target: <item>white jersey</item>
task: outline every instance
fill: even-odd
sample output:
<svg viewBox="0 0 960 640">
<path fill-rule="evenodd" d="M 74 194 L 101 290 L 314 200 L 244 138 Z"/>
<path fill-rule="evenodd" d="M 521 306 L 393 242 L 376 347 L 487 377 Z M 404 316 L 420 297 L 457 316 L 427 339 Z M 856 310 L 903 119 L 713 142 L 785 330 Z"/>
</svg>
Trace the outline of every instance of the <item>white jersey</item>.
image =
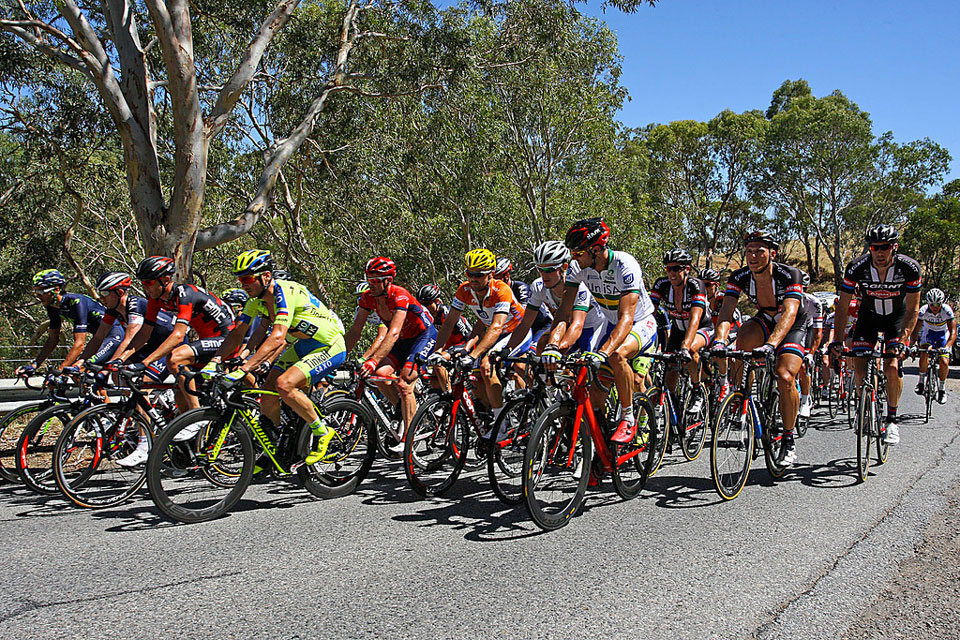
<svg viewBox="0 0 960 640">
<path fill-rule="evenodd" d="M 806 312 L 806 316 L 807 320 L 805 325 L 805 329 L 819 329 L 824 327 L 824 305 L 820 298 L 810 293 L 804 293 L 803 305 Z"/>
<path fill-rule="evenodd" d="M 573 309 L 587 312 L 583 328 L 588 329 L 596 328 L 604 325 L 606 320 L 597 302 L 584 284 L 580 283 Z M 541 277 L 530 284 L 530 293 L 525 309 L 534 312 L 538 309 L 544 308 L 555 316 L 561 302 L 552 291 L 545 286 Z"/>
<path fill-rule="evenodd" d="M 950 305 L 944 303 L 937 312 L 933 312 L 928 304 L 924 304 L 919 311 L 919 319 L 922 323 L 922 329 L 924 333 L 930 331 L 938 333 L 949 332 L 948 322 L 956 317 Z"/>
<path fill-rule="evenodd" d="M 601 273 L 592 268 L 582 269 L 575 259 L 571 261 L 566 277 L 566 286 L 577 286 L 582 282 L 597 301 L 600 310 L 608 323 L 612 324 L 618 321 L 620 299 L 624 294 L 639 293 L 633 319 L 634 325 L 646 318 L 652 318 L 654 310 L 652 302 L 644 285 L 640 266 L 634 257 L 624 252 L 608 250 L 609 262 L 606 268 Z"/>
</svg>

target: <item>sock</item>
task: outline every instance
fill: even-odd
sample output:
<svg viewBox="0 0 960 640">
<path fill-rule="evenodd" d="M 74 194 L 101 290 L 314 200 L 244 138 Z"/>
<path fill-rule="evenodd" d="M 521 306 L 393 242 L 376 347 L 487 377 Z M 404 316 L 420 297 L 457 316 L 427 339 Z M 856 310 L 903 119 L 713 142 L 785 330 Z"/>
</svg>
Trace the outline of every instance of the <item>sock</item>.
<svg viewBox="0 0 960 640">
<path fill-rule="evenodd" d="M 891 420 L 891 418 L 895 420 L 897 416 L 898 407 L 892 407 L 888 406 L 887 414 L 887 418 Z"/>
<path fill-rule="evenodd" d="M 621 407 L 621 419 L 631 425 L 635 424 L 635 419 L 632 405 L 629 407 Z"/>
<path fill-rule="evenodd" d="M 321 418 L 318 417 L 317 419 L 307 425 L 315 435 L 322 435 L 327 432 L 328 429 Z"/>
</svg>

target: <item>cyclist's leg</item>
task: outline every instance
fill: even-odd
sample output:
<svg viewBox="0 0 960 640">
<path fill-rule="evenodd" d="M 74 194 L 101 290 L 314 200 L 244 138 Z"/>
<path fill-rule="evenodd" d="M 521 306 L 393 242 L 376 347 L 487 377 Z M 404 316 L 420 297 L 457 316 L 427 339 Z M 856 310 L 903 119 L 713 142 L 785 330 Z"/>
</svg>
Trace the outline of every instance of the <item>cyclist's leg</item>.
<svg viewBox="0 0 960 640">
<path fill-rule="evenodd" d="M 789 331 L 778 348 L 775 374 L 779 393 L 780 410 L 785 432 L 792 432 L 795 426 L 799 408 L 800 397 L 796 385 L 796 378 L 803 363 L 802 329 Z"/>
<path fill-rule="evenodd" d="M 751 318 L 740 326 L 735 344 L 737 350 L 746 351 L 750 351 L 762 345 L 766 341 L 770 334 L 771 328 L 765 320 L 759 314 Z M 741 378 L 743 367 L 741 360 L 733 360 L 730 364 L 731 375 L 730 379 L 734 385 L 739 386 L 741 383 Z"/>
<path fill-rule="evenodd" d="M 850 351 L 869 351 L 873 349 L 879 337 L 878 319 L 866 313 L 862 309 L 856 323 L 850 333 Z M 866 373 L 867 363 L 865 358 L 851 358 L 853 362 L 854 380 L 854 389 L 858 392 L 862 385 Z"/>
<path fill-rule="evenodd" d="M 415 392 L 416 381 L 419 376 L 419 367 L 416 363 L 416 359 L 425 359 L 435 350 L 437 331 L 435 326 L 431 325 L 416 338 L 404 356 L 403 360 L 399 359 L 400 354 L 395 354 L 398 358 L 399 369 L 398 374 L 400 378 L 397 385 L 400 397 L 402 414 L 405 427 L 409 425 L 417 409 L 417 402 Z"/>
<path fill-rule="evenodd" d="M 700 350 L 708 344 L 712 340 L 713 334 L 713 327 L 699 330 L 690 348 L 690 351 L 693 358 L 687 365 L 691 380 L 695 386 L 701 381 L 701 371 Z"/>
<path fill-rule="evenodd" d="M 622 343 L 615 348 L 608 359 L 619 398 L 621 409 L 621 419 L 617 430 L 611 439 L 617 442 L 628 442 L 635 436 L 635 417 L 633 413 L 634 371 L 632 362 L 639 354 L 655 348 L 657 337 L 657 327 L 655 318 L 651 315 L 636 322 Z"/>
<path fill-rule="evenodd" d="M 93 364 L 102 364 L 107 362 L 112 359 L 114 354 L 125 336 L 124 329 L 119 325 L 115 324 L 102 342 L 100 347 L 94 355 L 87 359 L 86 363 Z"/>
<path fill-rule="evenodd" d="M 181 367 L 192 365 L 197 362 L 197 350 L 193 349 L 196 344 L 198 350 L 202 350 L 199 344 L 203 340 L 199 340 L 192 343 L 181 345 L 173 349 L 166 359 L 167 366 L 175 376 L 179 375 Z M 194 395 L 187 392 L 184 386 L 184 378 L 178 378 L 177 382 L 176 397 L 178 406 L 182 413 L 188 410 L 199 408 L 199 399 Z M 206 355 L 207 359 L 214 354 L 215 350 Z"/>
</svg>

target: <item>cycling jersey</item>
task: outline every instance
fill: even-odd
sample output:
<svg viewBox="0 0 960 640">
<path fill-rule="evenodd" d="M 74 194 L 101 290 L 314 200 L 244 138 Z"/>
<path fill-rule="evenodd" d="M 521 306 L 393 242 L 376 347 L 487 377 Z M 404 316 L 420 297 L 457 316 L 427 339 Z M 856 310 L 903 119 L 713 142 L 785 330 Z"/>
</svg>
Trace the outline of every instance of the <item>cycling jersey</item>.
<svg viewBox="0 0 960 640">
<path fill-rule="evenodd" d="M 806 315 L 803 304 L 802 274 L 798 269 L 781 263 L 773 262 L 772 278 L 773 291 L 777 307 L 761 307 L 757 301 L 757 288 L 753 273 L 749 267 L 743 267 L 734 272 L 729 279 L 723 296 L 738 299 L 742 293 L 746 293 L 749 299 L 757 306 L 760 316 L 764 316 L 765 326 L 775 326 L 780 319 L 783 311 L 783 304 L 788 299 L 794 299 L 801 303 L 791 329 L 802 329 L 806 323 Z"/>
<path fill-rule="evenodd" d="M 304 286 L 293 281 L 275 280 L 274 285 L 274 311 L 271 319 L 271 313 L 263 299 L 258 297 L 251 297 L 246 304 L 238 320 L 248 324 L 254 316 L 263 316 L 274 324 L 287 327 L 286 341 L 290 343 L 307 340 L 317 344 L 319 349 L 336 344 L 342 345 L 344 330 L 340 319 L 331 311 Z"/>
<path fill-rule="evenodd" d="M 894 256 L 893 264 L 889 267 L 882 280 L 878 271 L 874 266 L 869 253 L 856 259 L 847 266 L 840 287 L 841 292 L 857 295 L 858 286 L 861 296 L 861 313 L 883 316 L 902 315 L 905 310 L 906 294 L 920 292 L 922 283 L 921 268 L 918 262 L 912 258 L 899 253 Z"/>
<path fill-rule="evenodd" d="M 531 332 L 536 335 L 541 333 L 552 325 L 554 309 L 545 308 L 536 304 L 533 308 L 537 309 L 537 316 L 534 320 L 531 326 Z M 512 279 L 510 285 L 520 306 L 526 309 L 531 293 L 531 286 L 524 282 Z"/>
<path fill-rule="evenodd" d="M 472 327 L 468 321 L 461 314 L 457 321 L 457 323 L 452 332 L 445 345 L 440 347 L 446 349 L 456 345 L 466 342 L 472 331 Z M 441 328 L 451 308 L 444 304 L 439 304 L 437 308 L 436 325 Z"/>
<path fill-rule="evenodd" d="M 598 304 L 584 284 L 580 283 L 573 309 L 586 312 L 586 316 L 583 326 L 584 330 L 597 328 L 605 324 L 606 320 Z M 556 313 L 559 307 L 561 300 L 557 298 L 553 291 L 545 286 L 542 278 L 538 278 L 530 285 L 530 294 L 526 304 L 525 313 L 544 308 L 552 315 Z"/>
<path fill-rule="evenodd" d="M 621 296 L 637 293 L 639 297 L 634 313 L 634 324 L 653 314 L 653 305 L 643 283 L 641 268 L 635 258 L 627 253 L 607 249 L 608 265 L 601 273 L 592 268 L 581 268 L 578 262 L 571 260 L 565 280 L 566 286 L 577 286 L 582 282 L 595 298 L 601 311 L 609 323 L 617 323 Z"/>
<path fill-rule="evenodd" d="M 103 305 L 86 295 L 73 293 L 66 293 L 61 296 L 59 306 L 46 306 L 50 329 L 58 331 L 62 328 L 62 319 L 67 319 L 71 321 L 74 333 L 88 333 L 95 334 L 106 311 Z"/>
<path fill-rule="evenodd" d="M 102 321 L 111 326 L 118 322 L 122 327 L 137 326 L 143 324 L 147 313 L 148 301 L 144 298 L 128 294 L 124 307 L 106 310 Z M 159 333 L 166 337 L 171 333 L 174 325 L 174 317 L 166 311 L 159 311 L 154 324 L 154 329 L 151 335 L 152 342 Z"/>
<path fill-rule="evenodd" d="M 511 332 L 519 326 L 523 316 L 523 309 L 517 301 L 511 288 L 504 282 L 491 278 L 487 291 L 481 297 L 465 282 L 460 285 L 451 303 L 452 308 L 462 312 L 465 308 L 470 308 L 483 326 L 488 328 L 496 314 L 504 314 L 508 317 L 504 327 L 505 334 Z"/>
<path fill-rule="evenodd" d="M 148 325 L 156 325 L 161 311 L 171 312 L 175 317 L 175 324 L 185 324 L 196 330 L 199 338 L 204 339 L 225 336 L 233 328 L 233 313 L 229 306 L 216 296 L 192 284 L 175 284 L 168 299 L 148 299 L 145 321 Z"/>
<path fill-rule="evenodd" d="M 662 307 L 669 315 L 675 328 L 685 333 L 688 327 L 693 308 L 697 307 L 703 310 L 699 324 L 697 328 L 702 329 L 712 328 L 711 312 L 707 303 L 706 288 L 702 280 L 692 277 L 688 277 L 682 289 L 681 300 L 676 300 L 676 290 L 667 277 L 661 277 L 654 284 L 650 292 L 650 296 L 654 307 Z"/>
<path fill-rule="evenodd" d="M 807 321 L 805 327 L 809 330 L 814 329 L 820 329 L 824 327 L 824 314 L 825 308 L 821 299 L 813 294 L 808 293 L 804 293 L 803 307 L 807 317 Z"/>
<path fill-rule="evenodd" d="M 404 340 L 421 335 L 428 327 L 433 325 L 433 318 L 429 311 L 424 308 L 415 297 L 404 288 L 391 283 L 384 294 L 380 296 L 373 296 L 369 291 L 362 294 L 358 301 L 358 308 L 362 308 L 377 314 L 384 325 L 389 326 L 396 311 L 401 309 L 407 312 L 400 332 L 399 339 Z"/>
<path fill-rule="evenodd" d="M 710 303 L 711 315 L 712 315 L 711 320 L 715 328 L 719 322 L 720 310 L 724 295 L 719 295 Z M 736 333 L 742 324 L 743 320 L 742 314 L 738 308 L 734 307 L 733 318 L 731 322 L 730 333 L 732 335 L 737 334 Z"/>
<path fill-rule="evenodd" d="M 922 331 L 949 332 L 948 322 L 956 317 L 953 310 L 948 304 L 942 304 L 937 312 L 933 312 L 928 304 L 924 304 L 919 311 L 919 320 L 922 324 Z"/>
</svg>

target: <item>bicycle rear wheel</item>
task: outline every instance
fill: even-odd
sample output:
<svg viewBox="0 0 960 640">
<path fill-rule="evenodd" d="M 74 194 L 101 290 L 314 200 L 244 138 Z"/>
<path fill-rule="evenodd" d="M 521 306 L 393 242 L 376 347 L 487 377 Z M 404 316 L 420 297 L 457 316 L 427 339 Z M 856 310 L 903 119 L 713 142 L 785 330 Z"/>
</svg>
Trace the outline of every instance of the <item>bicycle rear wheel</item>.
<svg viewBox="0 0 960 640">
<path fill-rule="evenodd" d="M 459 410 L 455 422 L 453 418 L 453 399 L 446 395 L 427 398 L 420 406 L 410 424 L 405 437 L 404 456 L 404 469 L 411 488 L 422 497 L 440 496 L 451 488 L 456 481 L 466 460 L 469 437 L 467 421 Z"/>
<path fill-rule="evenodd" d="M 43 401 L 38 401 L 9 412 L 0 421 L 0 478 L 12 482 L 20 482 L 16 467 L 17 445 L 26 426 L 38 413 L 50 405 Z"/>
<path fill-rule="evenodd" d="M 487 458 L 487 470 L 491 486 L 498 499 L 505 504 L 516 505 L 523 501 L 523 479 L 522 472 L 524 456 L 531 429 L 536 418 L 536 403 L 534 395 L 524 395 L 506 403 L 494 427 L 499 435 L 498 441 L 492 444 L 492 449 Z"/>
<path fill-rule="evenodd" d="M 377 435 L 373 417 L 366 408 L 354 399 L 340 396 L 325 399 L 320 408 L 326 425 L 338 433 L 331 442 L 326 455 L 322 460 L 312 465 L 305 464 L 297 469 L 297 474 L 305 489 L 318 498 L 338 498 L 352 493 L 367 475 L 373 463 L 377 449 L 376 441 Z M 300 430 L 297 446 L 297 454 L 300 459 L 305 458 L 314 447 L 316 437 L 305 423 Z"/>
<path fill-rule="evenodd" d="M 637 496 L 645 485 L 654 461 L 657 448 L 654 410 L 643 394 L 635 393 L 633 399 L 634 414 L 636 418 L 637 433 L 632 443 L 616 445 L 613 452 L 616 458 L 616 464 L 613 471 L 612 478 L 615 491 L 624 499 L 628 500 Z M 705 397 L 704 405 L 708 404 Z"/>
<path fill-rule="evenodd" d="M 536 525 L 545 530 L 554 530 L 566 525 L 583 502 L 590 476 L 593 448 L 586 421 L 574 432 L 575 407 L 569 402 L 553 404 L 539 417 L 531 432 L 523 463 L 524 501 L 529 514 Z"/>
<path fill-rule="evenodd" d="M 670 435 L 670 421 L 668 401 L 663 390 L 657 387 L 652 387 L 647 391 L 646 396 L 654 412 L 654 419 L 655 450 L 650 475 L 654 475 L 659 469 L 665 457 Z"/>
<path fill-rule="evenodd" d="M 200 408 L 183 414 L 169 424 L 156 438 L 147 463 L 148 488 L 155 505 L 167 518 L 186 523 L 195 523 L 215 519 L 227 513 L 240 499 L 247 488 L 253 475 L 255 452 L 252 437 L 240 411 L 231 411 L 224 416 L 212 408 Z M 182 432 L 194 430 L 198 434 L 182 442 L 176 442 L 175 437 Z"/>
<path fill-rule="evenodd" d="M 698 458 L 704 446 L 707 432 L 709 404 L 707 400 L 706 386 L 701 383 L 700 388 L 703 400 L 700 411 L 693 413 L 687 412 L 679 417 L 680 447 L 683 455 L 689 462 Z M 690 406 L 689 397 L 686 402 L 682 403 L 686 409 Z"/>
<path fill-rule="evenodd" d="M 930 374 L 931 371 L 935 371 L 936 362 L 930 362 L 925 377 L 924 402 L 925 400 L 925 416 L 924 423 L 929 422 L 932 413 L 932 409 L 938 377 Z"/>
<path fill-rule="evenodd" d="M 134 494 L 146 482 L 146 458 L 134 466 L 128 464 L 129 458 L 140 446 L 148 450 L 153 439 L 151 429 L 143 417 L 135 412 L 131 413 L 115 403 L 92 407 L 81 412 L 70 421 L 58 439 L 53 458 L 55 480 L 62 493 L 77 506 L 88 508 L 104 508 L 118 505 Z"/>
<path fill-rule="evenodd" d="M 737 497 L 745 485 L 753 458 L 754 430 L 743 393 L 736 391 L 728 395 L 721 404 L 714 421 L 713 434 L 711 442 L 711 471 L 718 494 L 725 500 L 731 500 Z"/>
<path fill-rule="evenodd" d="M 871 453 L 870 446 L 876 418 L 876 407 L 871 396 L 871 391 L 864 387 L 859 395 L 856 431 L 857 435 L 857 477 L 860 482 L 864 482 L 868 478 Z"/>
<path fill-rule="evenodd" d="M 35 415 L 31 421 L 24 428 L 17 446 L 16 468 L 18 476 L 25 485 L 35 492 L 46 495 L 52 495 L 59 492 L 54 476 L 53 467 L 53 453 L 57 441 L 73 414 L 73 407 L 69 404 L 61 404 L 49 407 Z"/>
</svg>

